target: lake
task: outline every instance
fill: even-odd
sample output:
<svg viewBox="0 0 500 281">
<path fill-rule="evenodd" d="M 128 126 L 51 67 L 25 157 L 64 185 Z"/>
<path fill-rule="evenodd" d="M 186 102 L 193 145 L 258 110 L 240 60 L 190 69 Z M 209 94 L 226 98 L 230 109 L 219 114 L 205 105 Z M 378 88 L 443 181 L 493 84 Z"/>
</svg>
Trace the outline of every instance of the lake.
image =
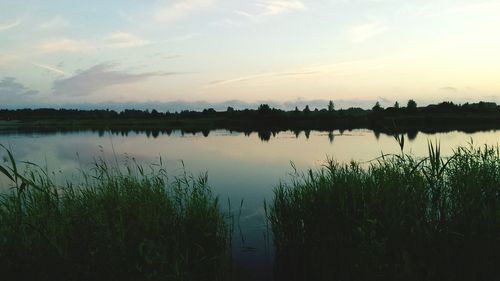
<svg viewBox="0 0 500 281">
<path fill-rule="evenodd" d="M 79 168 L 89 169 L 94 159 L 103 158 L 110 163 L 122 163 L 133 158 L 140 163 L 157 163 L 161 160 L 171 176 L 180 175 L 184 170 L 195 175 L 207 171 L 210 185 L 219 197 L 223 210 L 229 210 L 229 201 L 235 218 L 235 232 L 233 236 L 233 257 L 238 270 L 251 279 L 267 280 L 272 274 L 272 245 L 266 242 L 272 240 L 266 228 L 265 221 L 264 200 L 271 201 L 274 187 L 281 181 L 288 181 L 293 170 L 291 162 L 299 170 L 310 168 L 319 168 L 329 156 L 344 163 L 351 160 L 362 161 L 369 161 L 385 153 L 399 153 L 399 146 L 393 136 L 375 133 L 368 130 L 337 131 L 327 132 L 312 131 L 269 133 L 237 133 L 224 130 L 185 134 L 180 131 L 173 131 L 168 134 L 139 132 L 115 133 L 86 131 L 46 133 L 0 133 L 0 143 L 11 148 L 16 158 L 37 163 L 51 171 L 55 179 L 62 184 L 64 180 L 77 177 Z M 469 133 L 453 132 L 432 134 L 418 133 L 406 138 L 405 151 L 418 156 L 426 156 L 428 141 L 440 141 L 442 153 L 448 156 L 458 145 L 467 145 L 473 140 L 475 145 L 497 144 L 500 137 L 500 131 L 490 131 Z M 1 177 L 2 186 L 6 186 L 6 179 Z"/>
</svg>

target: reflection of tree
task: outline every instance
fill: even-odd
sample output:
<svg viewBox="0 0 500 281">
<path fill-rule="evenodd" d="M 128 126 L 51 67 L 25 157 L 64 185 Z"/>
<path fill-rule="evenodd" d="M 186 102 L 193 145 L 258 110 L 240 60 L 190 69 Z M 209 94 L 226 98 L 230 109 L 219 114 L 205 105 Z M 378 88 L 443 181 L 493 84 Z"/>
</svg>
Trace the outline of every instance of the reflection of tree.
<svg viewBox="0 0 500 281">
<path fill-rule="evenodd" d="M 210 133 L 210 130 L 202 130 L 202 133 L 204 137 L 208 137 Z"/>
<path fill-rule="evenodd" d="M 310 134 L 311 131 L 310 130 L 305 130 L 304 132 L 307 140 L 308 138 L 309 140 Z"/>
<path fill-rule="evenodd" d="M 380 136 L 380 132 L 376 130 L 373 131 L 373 132 L 377 140 L 379 140 Z"/>
<path fill-rule="evenodd" d="M 411 141 L 415 140 L 418 134 L 418 131 L 414 130 L 416 131 L 408 131 L 407 134 L 409 140 Z"/>
<path fill-rule="evenodd" d="M 152 130 L 152 134 L 153 138 L 157 138 L 158 137 L 160 132 L 158 131 L 160 130 Z"/>
<path fill-rule="evenodd" d="M 333 131 L 329 131 L 328 136 L 330 143 L 333 143 L 334 138 L 334 134 Z"/>
<path fill-rule="evenodd" d="M 262 142 L 263 141 L 268 142 L 270 140 L 271 136 L 271 132 L 269 131 L 260 131 L 259 130 L 258 135 Z"/>
<path fill-rule="evenodd" d="M 296 138 L 298 138 L 300 135 L 301 131 L 299 130 L 295 130 L 293 131 L 294 133 Z"/>
</svg>

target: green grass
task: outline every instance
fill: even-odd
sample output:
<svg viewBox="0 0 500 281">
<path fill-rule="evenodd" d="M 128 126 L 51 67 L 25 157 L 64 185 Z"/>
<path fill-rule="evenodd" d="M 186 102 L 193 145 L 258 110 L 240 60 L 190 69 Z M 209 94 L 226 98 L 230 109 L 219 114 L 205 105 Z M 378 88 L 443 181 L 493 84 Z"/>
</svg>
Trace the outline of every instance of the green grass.
<svg viewBox="0 0 500 281">
<path fill-rule="evenodd" d="M 28 171 L 21 173 L 13 155 L 8 152 L 7 163 L 0 166 L 0 172 L 12 181 L 10 191 L 2 194 L 0 200 L 0 279 L 6 280 L 225 280 L 230 264 L 230 234 L 217 200 L 208 186 L 206 175 L 195 177 L 186 175 L 170 180 L 161 165 L 145 167 L 135 164 L 119 168 L 109 166 L 106 162 L 97 161 L 91 171 L 82 172 L 82 180 L 80 184 L 70 183 L 60 187 L 54 184 L 46 172 L 34 164 L 25 163 Z"/>
<path fill-rule="evenodd" d="M 357 163 L 341 164 L 331 160 L 321 169 L 303 174 L 297 173 L 290 183 L 283 183 L 276 188 L 269 216 L 271 222 L 276 250 L 276 275 L 279 280 L 498 280 L 500 276 L 500 155 L 498 147 L 459 147 L 451 158 L 442 158 L 439 146 L 429 143 L 429 157 L 421 160 L 405 154 L 385 156 L 367 165 Z M 405 144 L 399 140 L 402 148 Z"/>
</svg>

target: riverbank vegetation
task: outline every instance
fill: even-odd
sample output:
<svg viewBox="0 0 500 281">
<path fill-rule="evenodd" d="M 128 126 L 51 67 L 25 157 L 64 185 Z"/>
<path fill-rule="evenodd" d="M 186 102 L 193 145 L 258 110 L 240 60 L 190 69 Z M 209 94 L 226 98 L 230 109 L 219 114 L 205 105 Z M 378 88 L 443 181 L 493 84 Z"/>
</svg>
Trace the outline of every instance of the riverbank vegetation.
<svg viewBox="0 0 500 281">
<path fill-rule="evenodd" d="M 10 130 L 29 131 L 90 129 L 97 130 L 113 130 L 117 131 L 132 130 L 166 131 L 176 129 L 202 132 L 217 129 L 225 129 L 239 131 L 320 130 L 322 131 L 365 128 L 381 132 L 399 132 L 461 130 L 468 131 L 475 130 L 496 129 L 500 128 L 500 106 L 490 102 L 468 103 L 459 105 L 451 102 L 446 102 L 420 107 L 411 99 L 404 107 L 396 103 L 391 107 L 384 108 L 378 103 L 370 109 L 355 108 L 339 109 L 331 102 L 322 109 L 306 107 L 289 111 L 273 108 L 266 104 L 262 104 L 256 109 L 248 109 L 240 110 L 229 107 L 224 111 L 217 111 L 211 108 L 200 111 L 160 112 L 154 109 L 150 110 L 125 110 L 121 111 L 107 110 L 49 109 L 34 109 L 0 110 L 0 130 Z"/>
<path fill-rule="evenodd" d="M 270 217 L 276 250 L 277 275 L 279 280 L 496 280 L 500 275 L 500 155 L 498 147 L 459 147 L 450 158 L 441 157 L 439 145 L 429 143 L 429 156 L 422 160 L 406 154 L 384 156 L 369 164 L 352 163 L 344 164 L 331 160 L 321 169 L 296 175 L 291 183 L 281 185 L 276 189 L 270 212 Z M 404 142 L 401 137 L 400 143 L 403 148 Z"/>
<path fill-rule="evenodd" d="M 102 161 L 97 161 L 91 171 L 81 172 L 81 183 L 68 183 L 64 186 L 57 186 L 46 171 L 31 163 L 16 163 L 12 154 L 8 151 L 7 163 L 0 166 L 2 176 L 12 182 L 10 190 L 1 194 L 0 201 L 0 272 L 2 280 L 164 280 L 225 280 L 230 264 L 230 234 L 224 215 L 219 208 L 218 201 L 207 184 L 206 176 L 194 177 L 187 175 L 170 180 L 161 165 L 141 166 L 133 162 L 123 167 L 113 167 Z M 20 173 L 20 164 L 27 164 L 26 172 Z"/>
<path fill-rule="evenodd" d="M 450 157 L 441 157 L 439 144 L 429 143 L 428 157 L 417 158 L 404 152 L 404 136 L 398 136 L 401 154 L 385 155 L 366 163 L 340 163 L 330 159 L 322 168 L 302 173 L 296 170 L 291 181 L 276 187 L 273 201 L 263 206 L 271 227 L 275 250 L 275 274 L 276 280 L 480 280 L 496 280 L 500 273 L 500 147 L 458 147 Z M 0 199 L 0 272 L 5 280 L 231 280 L 231 234 L 230 216 L 225 216 L 207 184 L 207 176 L 195 177 L 187 175 L 170 179 L 161 165 L 142 166 L 132 161 L 122 167 L 97 160 L 91 171 L 82 171 L 80 181 L 70 182 L 63 186 L 56 185 L 45 170 L 30 162 L 17 163 L 7 149 L 6 160 L 0 166 L 0 174 L 11 182 L 11 189 L 2 193 Z M 26 166 L 21 173 L 20 163 Z"/>
</svg>

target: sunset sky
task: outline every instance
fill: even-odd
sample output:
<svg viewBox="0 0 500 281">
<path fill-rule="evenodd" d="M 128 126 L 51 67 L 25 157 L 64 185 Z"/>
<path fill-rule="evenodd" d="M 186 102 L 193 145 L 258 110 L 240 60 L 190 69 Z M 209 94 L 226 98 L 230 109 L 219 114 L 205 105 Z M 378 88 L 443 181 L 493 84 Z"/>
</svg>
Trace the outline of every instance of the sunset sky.
<svg viewBox="0 0 500 281">
<path fill-rule="evenodd" d="M 387 104 L 412 98 L 421 103 L 448 100 L 459 102 L 485 100 L 500 102 L 500 1 L 426 0 L 174 0 L 167 1 L 95 0 L 78 1 L 57 0 L 0 0 L 0 102 L 3 107 L 54 105 L 125 103 L 156 103 L 177 101 L 218 103 L 235 100 L 250 103 L 265 101 L 287 102 L 315 100 L 349 101 L 356 105 L 380 100 Z"/>
</svg>

